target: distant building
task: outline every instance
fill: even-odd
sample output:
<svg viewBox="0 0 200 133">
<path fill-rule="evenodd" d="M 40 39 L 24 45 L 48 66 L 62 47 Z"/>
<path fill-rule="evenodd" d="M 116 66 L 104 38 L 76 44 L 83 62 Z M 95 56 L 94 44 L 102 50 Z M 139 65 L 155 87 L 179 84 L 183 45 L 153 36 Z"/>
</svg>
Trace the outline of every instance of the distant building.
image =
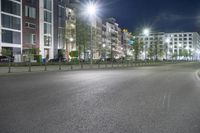
<svg viewBox="0 0 200 133">
<path fill-rule="evenodd" d="M 105 48 L 105 58 L 121 58 L 119 57 L 123 56 L 122 49 L 122 40 L 121 35 L 122 37 L 121 28 L 120 30 L 119 25 L 114 18 L 111 18 L 107 19 L 103 21 L 102 32 L 102 41 Z"/>
<path fill-rule="evenodd" d="M 65 36 L 66 28 L 65 30 L 66 26 L 66 22 L 67 18 L 66 12 L 67 14 L 66 9 L 67 5 L 69 4 L 67 0 L 55 0 L 53 6 L 54 4 L 53 10 L 54 22 L 53 20 L 54 34 L 53 32 L 54 38 L 54 58 L 62 58 L 66 56 L 66 52 L 65 54 L 66 48 L 66 41 Z"/>
<path fill-rule="evenodd" d="M 133 39 L 133 35 L 129 32 L 127 31 L 129 30 L 125 29 L 122 31 L 122 44 L 124 53 L 124 57 L 130 57 L 128 58 L 133 57 L 133 51 L 131 49 L 131 44 L 132 46 L 131 41 Z"/>
<path fill-rule="evenodd" d="M 200 37 L 198 33 L 196 32 L 189 32 L 171 33 L 167 33 L 162 32 L 158 33 L 152 33 L 148 36 L 141 35 L 137 37 L 142 41 L 144 42 L 144 46 L 142 56 L 141 54 L 141 59 L 155 59 L 157 58 L 161 60 L 164 59 L 176 59 L 181 60 L 186 59 L 184 60 L 190 59 L 190 60 L 194 59 L 198 59 L 199 61 L 200 47 Z"/>
</svg>

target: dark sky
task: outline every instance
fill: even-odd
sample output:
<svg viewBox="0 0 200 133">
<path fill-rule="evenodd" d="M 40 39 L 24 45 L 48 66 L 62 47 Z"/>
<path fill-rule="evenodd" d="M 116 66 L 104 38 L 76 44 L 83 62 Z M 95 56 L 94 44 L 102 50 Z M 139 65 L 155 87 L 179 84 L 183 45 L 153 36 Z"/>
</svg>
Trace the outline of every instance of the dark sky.
<svg viewBox="0 0 200 133">
<path fill-rule="evenodd" d="M 152 27 L 150 28 L 156 31 L 173 32 L 183 31 L 187 32 L 188 31 L 195 31 L 199 32 L 200 30 L 200 0 L 102 0 L 100 1 L 102 13 L 105 17 L 115 17 L 120 25 L 121 27 L 130 29 L 129 30 L 129 31 L 133 31 L 137 28 L 146 27 Z"/>
</svg>

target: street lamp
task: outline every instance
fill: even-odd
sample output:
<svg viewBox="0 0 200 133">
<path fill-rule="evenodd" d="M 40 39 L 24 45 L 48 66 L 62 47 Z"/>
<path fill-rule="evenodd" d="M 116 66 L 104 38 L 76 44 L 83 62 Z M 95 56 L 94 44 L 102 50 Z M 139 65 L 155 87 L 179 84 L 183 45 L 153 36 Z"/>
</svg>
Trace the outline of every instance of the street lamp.
<svg viewBox="0 0 200 133">
<path fill-rule="evenodd" d="M 150 29 L 149 28 L 145 28 L 143 31 L 143 35 L 147 37 L 148 37 L 150 33 Z M 146 42 L 144 45 L 144 51 L 145 53 L 144 52 L 145 60 L 146 62 Z"/>
<path fill-rule="evenodd" d="M 91 30 L 90 43 L 90 53 L 91 51 L 90 58 L 90 64 L 92 65 L 93 56 L 92 41 L 93 36 L 92 33 L 92 29 L 93 31 L 92 27 L 92 23 L 95 17 L 96 17 L 97 9 L 97 5 L 95 3 L 91 2 L 89 2 L 86 6 L 86 14 L 89 15 L 91 23 L 91 28 L 90 26 Z"/>
<path fill-rule="evenodd" d="M 182 45 L 180 42 L 178 45 L 178 51 L 179 61 L 180 59 L 180 49 Z"/>
</svg>

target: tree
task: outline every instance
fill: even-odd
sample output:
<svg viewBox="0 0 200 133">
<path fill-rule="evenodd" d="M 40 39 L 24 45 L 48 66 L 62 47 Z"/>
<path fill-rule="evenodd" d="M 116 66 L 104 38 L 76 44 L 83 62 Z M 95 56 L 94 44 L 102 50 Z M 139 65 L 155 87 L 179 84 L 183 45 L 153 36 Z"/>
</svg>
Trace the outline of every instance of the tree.
<svg viewBox="0 0 200 133">
<path fill-rule="evenodd" d="M 148 47 L 148 57 L 151 59 L 153 59 L 154 54 L 154 50 L 153 45 L 150 45 L 149 49 Z"/>
<path fill-rule="evenodd" d="M 1 54 L 4 56 L 11 56 L 12 55 L 12 51 L 10 49 L 6 49 L 2 48 Z"/>
<path fill-rule="evenodd" d="M 143 50 L 143 45 L 144 45 L 143 41 L 138 38 L 134 40 L 134 44 L 132 45 L 131 50 L 135 51 L 134 52 L 135 60 L 137 61 L 141 51 Z"/>
<path fill-rule="evenodd" d="M 79 57 L 80 59 L 81 53 L 84 53 L 84 61 L 86 58 L 86 49 L 88 49 L 88 43 L 90 39 L 90 26 L 86 24 L 88 23 L 79 17 L 77 17 L 76 22 L 76 39 L 78 40 L 76 40 L 78 47 L 78 51 Z"/>
</svg>

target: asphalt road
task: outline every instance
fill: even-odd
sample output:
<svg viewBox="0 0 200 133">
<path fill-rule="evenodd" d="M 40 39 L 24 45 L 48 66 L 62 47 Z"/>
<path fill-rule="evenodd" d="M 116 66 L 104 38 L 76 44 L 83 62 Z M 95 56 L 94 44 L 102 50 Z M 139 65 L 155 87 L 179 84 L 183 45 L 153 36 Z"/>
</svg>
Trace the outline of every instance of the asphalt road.
<svg viewBox="0 0 200 133">
<path fill-rule="evenodd" d="M 63 72 L 52 72 L 16 75 L 0 77 L 0 133 L 200 133 L 200 81 L 197 77 L 196 72 L 200 68 L 199 64 L 190 63 L 188 64 L 181 64 L 151 67 L 134 68 L 130 69 L 102 70 Z"/>
</svg>

